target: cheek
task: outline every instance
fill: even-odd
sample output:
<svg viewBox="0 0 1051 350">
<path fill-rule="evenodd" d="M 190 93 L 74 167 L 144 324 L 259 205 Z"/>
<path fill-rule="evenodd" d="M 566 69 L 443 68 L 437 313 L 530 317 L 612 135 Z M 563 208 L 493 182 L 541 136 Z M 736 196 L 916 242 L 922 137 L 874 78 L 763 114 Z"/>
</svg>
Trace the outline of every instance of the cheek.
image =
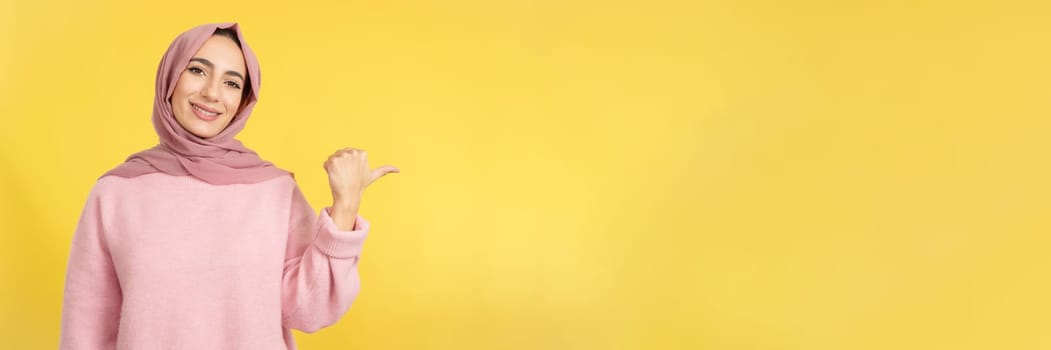
<svg viewBox="0 0 1051 350">
<path fill-rule="evenodd" d="M 195 88 L 192 79 L 188 79 L 187 74 L 185 73 L 180 76 L 178 81 L 172 94 L 172 101 L 174 102 L 177 100 L 181 101 L 186 99 L 191 93 Z"/>
<path fill-rule="evenodd" d="M 224 104 L 230 115 L 238 114 L 241 100 L 241 93 L 238 89 L 237 91 L 231 91 L 231 93 L 224 98 Z"/>
</svg>

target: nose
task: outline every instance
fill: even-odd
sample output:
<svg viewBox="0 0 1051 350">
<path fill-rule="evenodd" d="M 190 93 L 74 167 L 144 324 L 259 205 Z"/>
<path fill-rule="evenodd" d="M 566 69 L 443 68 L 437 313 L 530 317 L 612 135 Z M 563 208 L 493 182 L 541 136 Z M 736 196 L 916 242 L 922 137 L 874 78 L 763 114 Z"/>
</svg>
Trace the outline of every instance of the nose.
<svg viewBox="0 0 1051 350">
<path fill-rule="evenodd" d="M 202 97 L 214 101 L 218 100 L 218 94 L 220 82 L 219 80 L 209 81 L 202 89 L 201 92 Z"/>
</svg>

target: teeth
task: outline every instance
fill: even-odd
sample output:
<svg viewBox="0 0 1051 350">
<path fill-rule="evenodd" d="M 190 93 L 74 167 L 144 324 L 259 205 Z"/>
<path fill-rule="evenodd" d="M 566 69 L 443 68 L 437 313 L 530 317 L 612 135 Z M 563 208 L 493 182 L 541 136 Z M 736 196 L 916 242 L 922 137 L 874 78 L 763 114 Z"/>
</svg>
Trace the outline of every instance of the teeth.
<svg viewBox="0 0 1051 350">
<path fill-rule="evenodd" d="M 219 114 L 217 113 L 211 112 L 204 110 L 200 108 L 196 105 L 195 104 L 191 104 L 191 105 L 194 109 L 203 113 L 210 116 L 215 116 Z"/>
</svg>

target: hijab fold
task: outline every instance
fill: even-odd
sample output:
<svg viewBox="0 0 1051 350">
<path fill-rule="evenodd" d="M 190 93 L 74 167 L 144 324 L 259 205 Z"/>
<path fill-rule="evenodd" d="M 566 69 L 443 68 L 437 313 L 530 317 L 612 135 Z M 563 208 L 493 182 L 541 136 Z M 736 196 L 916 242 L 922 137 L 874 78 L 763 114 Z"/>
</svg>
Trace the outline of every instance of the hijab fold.
<svg viewBox="0 0 1051 350">
<path fill-rule="evenodd" d="M 131 155 L 120 165 L 103 175 L 130 178 L 152 173 L 163 173 L 176 176 L 192 176 L 213 185 L 246 184 L 262 182 L 273 178 L 292 174 L 262 159 L 253 151 L 234 138 L 244 127 L 251 112 L 258 99 L 258 94 L 261 78 L 257 58 L 247 44 L 237 23 L 201 24 L 181 34 L 172 42 L 161 61 L 157 72 L 155 97 L 152 118 L 154 128 L 159 137 L 158 145 Z M 240 109 L 224 130 L 211 138 L 203 139 L 185 130 L 174 117 L 170 99 L 180 76 L 193 56 L 203 44 L 219 28 L 234 30 L 237 34 L 247 69 L 250 89 Z"/>
</svg>

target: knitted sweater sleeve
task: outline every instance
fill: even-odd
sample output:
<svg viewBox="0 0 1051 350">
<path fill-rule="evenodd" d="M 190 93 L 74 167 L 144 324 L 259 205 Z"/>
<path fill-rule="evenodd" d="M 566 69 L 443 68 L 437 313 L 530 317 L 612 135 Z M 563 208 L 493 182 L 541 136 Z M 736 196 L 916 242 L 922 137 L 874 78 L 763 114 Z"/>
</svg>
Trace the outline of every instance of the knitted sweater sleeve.
<svg viewBox="0 0 1051 350">
<path fill-rule="evenodd" d="M 282 290 L 282 325 L 286 328 L 292 328 L 311 333 L 335 323 L 350 307 L 360 288 L 358 265 L 363 243 L 369 230 L 369 223 L 359 216 L 355 220 L 355 227 L 350 231 L 340 230 L 331 219 L 328 207 L 316 214 L 296 185 L 292 195 L 290 222 L 284 267 Z"/>
<path fill-rule="evenodd" d="M 121 310 L 122 292 L 108 247 L 103 222 L 98 187 L 96 186 L 92 191 L 83 210 L 73 237 L 67 270 L 62 311 L 60 344 L 59 349 L 116 349 L 116 344 Z"/>
</svg>

